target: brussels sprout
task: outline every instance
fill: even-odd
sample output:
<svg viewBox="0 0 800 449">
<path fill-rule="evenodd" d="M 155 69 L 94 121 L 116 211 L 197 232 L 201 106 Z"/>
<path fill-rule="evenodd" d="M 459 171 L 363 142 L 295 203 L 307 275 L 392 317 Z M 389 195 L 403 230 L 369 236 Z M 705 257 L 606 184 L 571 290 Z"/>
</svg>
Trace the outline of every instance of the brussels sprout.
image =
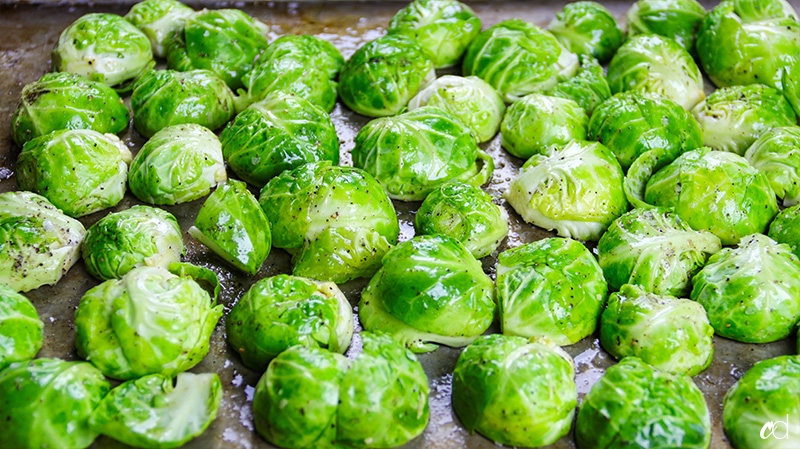
<svg viewBox="0 0 800 449">
<path fill-rule="evenodd" d="M 686 374 L 693 376 L 703 371 L 711 364 L 713 356 L 713 340 L 714 330 L 711 326 L 703 306 L 693 301 L 650 292 L 638 285 L 625 284 L 619 291 L 610 296 L 608 305 L 601 317 L 600 332 L 600 340 L 604 349 L 617 359 L 629 356 L 636 356 L 661 371 L 676 374 Z"/>
<path fill-rule="evenodd" d="M 749 343 L 765 343 L 780 340 L 789 336 L 800 318 L 800 261 L 788 245 L 782 245 L 762 234 L 753 234 L 742 238 L 737 248 L 727 248 L 712 256 L 707 264 L 693 279 L 694 286 L 690 298 L 700 303 L 707 310 L 709 319 L 717 334 L 726 338 Z"/>
<path fill-rule="evenodd" d="M 748 148 L 744 156 L 751 165 L 766 174 L 771 186 L 779 198 L 783 200 L 783 205 L 787 207 L 794 206 L 800 202 L 800 128 L 794 126 L 775 128 L 765 132 Z"/>
<path fill-rule="evenodd" d="M 187 71 L 195 69 L 203 69 L 212 71 L 233 90 L 243 86 L 242 77 L 253 68 L 255 59 L 268 47 L 268 40 L 266 36 L 270 27 L 239 10 L 231 9 L 208 10 L 204 9 L 187 17 L 182 31 L 174 36 L 167 47 L 167 62 L 170 69 L 181 71 Z"/>
<path fill-rule="evenodd" d="M 416 39 L 421 45 L 423 54 L 432 61 L 437 69 L 449 67 L 456 65 L 471 42 L 481 32 L 481 21 L 470 7 L 456 0 L 415 0 L 396 14 L 391 20 L 389 24 L 388 32 L 406 35 Z"/>
<path fill-rule="evenodd" d="M 205 127 L 194 124 L 168 126 L 159 131 L 145 143 L 131 163 L 128 182 L 131 192 L 139 199 L 148 203 L 172 205 L 195 200 L 208 194 L 211 189 L 227 179 L 220 142 L 216 135 Z"/>
<path fill-rule="evenodd" d="M 592 254 L 580 243 L 570 239 L 550 238 L 529 243 L 501 253 L 497 267 L 497 286 L 500 321 L 503 334 L 527 337 L 544 337 L 560 345 L 571 345 L 593 333 L 607 296 L 608 287 L 603 276 L 603 272 Z"/>
<path fill-rule="evenodd" d="M 569 355 L 556 346 L 538 342 L 528 342 L 525 338 L 499 335 L 488 335 L 482 337 L 466 348 L 459 357 L 453 375 L 453 408 L 466 429 L 473 433 L 477 431 L 497 443 L 512 446 L 537 447 L 550 445 L 570 431 L 577 404 L 577 391 L 574 379 L 574 364 Z"/>
<path fill-rule="evenodd" d="M 657 370 L 636 357 L 628 356 L 616 365 L 610 367 L 584 398 L 576 423 L 575 436 L 578 448 L 583 449 L 618 447 L 642 449 L 662 448 L 706 449 L 710 446 L 711 425 L 708 407 L 702 393 L 687 375 L 675 375 Z"/>
<path fill-rule="evenodd" d="M 56 448 L 71 449 L 82 449 L 88 447 L 98 434 L 90 429 L 88 422 L 91 413 L 110 389 L 110 385 L 96 368 L 85 362 L 68 362 L 56 359 L 39 358 L 28 362 L 17 362 L 0 371 L 0 433 L 4 447 L 20 449 Z"/>
<path fill-rule="evenodd" d="M 395 117 L 380 118 L 371 121 L 360 130 L 355 139 L 355 147 L 352 152 L 354 166 L 364 169 L 376 178 L 386 190 L 390 198 L 406 201 L 421 201 L 431 192 L 450 180 L 464 181 L 477 186 L 484 184 L 490 179 L 494 169 L 494 162 L 486 152 L 479 148 L 469 129 L 456 116 L 432 106 L 425 106 Z"/>
<path fill-rule="evenodd" d="M 457 181 L 453 181 L 442 186 L 426 197 L 416 214 L 415 225 L 421 235 L 444 235 L 460 241 L 475 258 L 482 258 L 494 252 L 508 233 L 508 216 L 504 208 L 492 203 L 492 198 L 477 186 Z"/>
<path fill-rule="evenodd" d="M 424 55 L 422 46 L 413 38 L 397 34 L 389 34 L 368 43 L 357 50 L 346 63 L 340 75 L 339 94 L 342 101 L 351 109 L 359 114 L 371 117 L 393 116 L 399 113 L 418 92 L 432 82 L 436 76 L 433 63 Z"/>
<path fill-rule="evenodd" d="M 706 13 L 705 8 L 695 0 L 639 0 L 627 11 L 627 25 L 629 36 L 644 34 L 655 34 L 672 39 L 687 51 L 693 54 L 695 53 L 695 41 L 696 33 Z"/>
<path fill-rule="evenodd" d="M 271 43 L 260 57 L 258 63 L 269 60 L 277 60 L 292 61 L 297 64 L 314 67 L 323 71 L 331 81 L 338 80 L 340 72 L 345 64 L 345 60 L 340 51 L 331 43 L 321 38 L 310 35 L 286 35 L 278 38 Z"/>
<path fill-rule="evenodd" d="M 62 32 L 52 51 L 52 67 L 54 71 L 71 73 L 84 76 L 90 80 L 100 82 L 115 88 L 119 91 L 127 91 L 135 78 L 154 65 L 151 45 L 146 35 L 129 22 L 116 14 L 94 13 L 80 17 Z"/>
<path fill-rule="evenodd" d="M 526 159 L 538 154 L 546 155 L 562 147 L 575 140 L 585 140 L 588 117 L 585 111 L 573 100 L 536 94 L 531 94 L 510 105 L 501 124 L 501 142 L 504 149 L 514 156 Z"/>
<path fill-rule="evenodd" d="M 777 215 L 770 225 L 768 236 L 779 243 L 783 243 L 789 245 L 794 253 L 800 258 L 800 204 L 783 210 Z"/>
<path fill-rule="evenodd" d="M 340 283 L 360 277 L 369 277 L 379 268 L 383 255 L 397 242 L 399 223 L 393 206 L 382 187 L 371 175 L 357 168 L 333 166 L 325 161 L 304 165 L 273 178 L 261 191 L 260 204 L 269 219 L 274 247 L 285 249 L 293 254 L 293 275 Z"/>
<path fill-rule="evenodd" d="M 781 90 L 784 95 L 791 105 L 796 115 L 800 116 L 800 61 L 794 61 L 788 66 L 783 68 L 783 72 L 781 78 L 782 85 Z"/>
<path fill-rule="evenodd" d="M 757 362 L 725 395 L 722 418 L 726 435 L 733 445 L 740 449 L 788 449 L 800 446 L 800 436 L 796 431 L 800 426 L 800 356 L 783 356 Z M 772 428 L 766 427 L 767 423 L 774 423 Z"/>
<path fill-rule="evenodd" d="M 603 68 L 595 59 L 587 55 L 580 55 L 579 57 L 581 64 L 576 76 L 560 83 L 545 92 L 546 95 L 573 100 L 576 102 L 586 111 L 587 115 L 591 116 L 595 108 L 611 96 L 610 88 L 607 81 Z"/>
<path fill-rule="evenodd" d="M 608 69 L 608 83 L 613 93 L 626 92 L 652 93 L 661 95 L 675 102 L 688 111 L 705 98 L 702 75 L 693 58 L 682 46 L 672 39 L 655 35 L 638 35 L 631 38 L 621 46 L 610 62 Z"/>
<path fill-rule="evenodd" d="M 647 291 L 657 294 L 685 296 L 690 292 L 692 278 L 706 263 L 709 257 L 720 250 L 722 246 L 719 238 L 709 232 L 694 230 L 675 213 L 661 208 L 636 208 L 615 221 L 600 239 L 597 247 L 599 254 L 599 263 L 611 288 L 617 290 L 626 284 L 637 284 Z"/>
<path fill-rule="evenodd" d="M 499 23 L 484 31 L 475 38 L 465 54 L 462 66 L 464 76 L 474 75 L 484 80 L 498 92 L 505 102 L 511 103 L 530 93 L 545 91 L 575 74 L 578 68 L 578 57 L 567 50 L 550 34 L 531 24 L 519 19 L 511 19 Z"/>
<path fill-rule="evenodd" d="M 589 55 L 601 62 L 606 62 L 611 58 L 624 41 L 624 34 L 616 22 L 613 15 L 601 4 L 591 1 L 581 1 L 566 5 L 549 24 L 547 30 L 555 36 L 565 48 L 574 53 Z"/>
<path fill-rule="evenodd" d="M 124 18 L 135 26 L 145 34 L 151 43 L 152 50 L 155 56 L 163 58 L 167 55 L 167 46 L 174 35 L 181 32 L 187 18 L 194 13 L 193 9 L 176 0 L 144 0 L 133 5 Z"/>
<path fill-rule="evenodd" d="M 184 245 L 180 228 L 177 221 L 173 215 L 161 209 L 140 205 L 136 205 L 129 209 L 107 215 L 89 228 L 82 246 L 82 253 L 86 269 L 94 276 L 102 280 L 120 278 L 132 269 L 141 266 L 168 268 L 171 263 L 179 262 L 184 251 Z"/>
<path fill-rule="evenodd" d="M 116 92 L 104 84 L 87 80 L 83 76 L 66 73 L 48 73 L 38 80 L 23 87 L 18 106 L 12 118 L 12 137 L 17 145 L 22 146 L 31 139 L 62 129 L 90 129 L 103 133 L 117 134 L 127 128 L 130 116 L 127 108 Z"/>
<path fill-rule="evenodd" d="M 222 305 L 215 305 L 209 295 L 191 276 L 178 276 L 160 267 L 139 267 L 130 271 L 120 280 L 109 280 L 89 290 L 82 298 L 75 314 L 76 342 L 78 354 L 96 366 L 108 377 L 126 380 L 157 373 L 171 377 L 194 366 L 208 353 L 210 335 L 223 312 Z"/>
<path fill-rule="evenodd" d="M 42 196 L 31 192 L 0 192 L 0 275 L 4 283 L 16 291 L 28 291 L 44 285 L 55 284 L 73 266 L 80 256 L 79 249 L 86 232 L 82 224 L 78 221 L 65 215 Z"/>
<path fill-rule="evenodd" d="M 766 232 L 767 227 L 778 211 L 777 200 L 766 176 L 748 164 L 743 157 L 730 153 L 701 148 L 684 154 L 650 178 L 645 187 L 645 201 L 649 204 L 672 209 L 694 229 L 709 231 L 719 237 L 723 245 L 733 245 L 746 235 Z"/>
<path fill-rule="evenodd" d="M 351 306 L 347 299 L 334 283 L 317 281 L 310 279 L 285 275 L 280 275 L 260 280 L 251 287 L 233 308 L 227 318 L 227 341 L 240 355 L 246 366 L 258 371 L 263 371 L 271 360 L 290 347 L 299 344 L 312 348 L 318 347 L 342 354 L 349 347 L 353 332 L 354 321 Z"/>
<path fill-rule="evenodd" d="M 623 174 L 619 164 L 611 151 L 600 143 L 580 141 L 574 141 L 560 149 L 555 150 L 548 156 L 534 155 L 523 166 L 518 177 L 512 181 L 504 196 L 525 221 L 549 230 L 556 229 L 559 236 L 585 240 L 596 240 L 616 218 L 627 211 L 628 205 L 623 188 Z"/>
<path fill-rule="evenodd" d="M 300 166 L 306 163 L 326 160 L 338 165 L 339 157 L 339 141 L 333 124 L 328 114 L 302 98 L 279 92 L 258 103 L 254 103 L 238 115 L 223 131 L 220 138 L 224 157 L 233 171 L 244 180 L 259 187 L 264 186 L 269 180 L 283 172 Z"/>
<path fill-rule="evenodd" d="M 125 144 L 112 134 L 103 134 L 90 130 L 76 129 L 78 130 L 60 130 L 28 141 L 20 152 L 17 162 L 17 187 L 21 190 L 28 190 L 43 195 L 66 214 L 75 217 L 87 215 L 116 205 L 121 201 L 125 193 L 125 183 L 132 154 Z"/>
<path fill-rule="evenodd" d="M 489 141 L 497 134 L 505 109 L 503 101 L 493 88 L 478 77 L 462 77 L 451 75 L 446 75 L 439 78 L 412 98 L 408 105 L 409 111 L 428 105 L 439 108 L 457 117 L 471 130 L 473 135 L 479 143 Z"/>
<path fill-rule="evenodd" d="M 386 332 L 415 352 L 428 352 L 437 349 L 436 343 L 457 347 L 468 345 L 491 325 L 495 311 L 495 290 L 493 282 L 483 271 L 481 265 L 460 242 L 449 237 L 434 234 L 434 236 L 418 236 L 411 240 L 399 244 L 388 252 L 383 259 L 383 266 L 373 277 L 363 293 L 359 305 L 359 316 L 365 330 Z"/>
<path fill-rule="evenodd" d="M 172 378 L 159 374 L 154 374 L 128 381 L 113 389 L 100 403 L 90 417 L 89 424 L 92 430 L 108 436 L 126 444 L 142 448 L 161 449 L 176 448 L 203 433 L 214 419 L 222 398 L 222 389 L 220 379 L 216 373 L 199 374 L 179 373 L 174 387 Z"/>
<path fill-rule="evenodd" d="M 13 362 L 23 361 L 33 359 L 43 344 L 43 323 L 40 319 L 36 310 L 27 298 L 4 284 L 0 284 L 0 370 Z"/>
</svg>

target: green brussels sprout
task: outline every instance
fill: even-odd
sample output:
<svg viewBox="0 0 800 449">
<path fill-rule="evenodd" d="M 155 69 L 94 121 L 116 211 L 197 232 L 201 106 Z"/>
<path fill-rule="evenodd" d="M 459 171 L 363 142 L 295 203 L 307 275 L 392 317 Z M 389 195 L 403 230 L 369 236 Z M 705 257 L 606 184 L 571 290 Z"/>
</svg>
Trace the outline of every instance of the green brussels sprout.
<svg viewBox="0 0 800 449">
<path fill-rule="evenodd" d="M 788 66 L 783 68 L 783 72 L 781 78 L 781 90 L 784 95 L 791 105 L 796 115 L 800 117 L 800 61 L 795 61 Z"/>
<path fill-rule="evenodd" d="M 416 0 L 396 13 L 389 23 L 388 32 L 406 35 L 415 39 L 421 44 L 423 54 L 432 61 L 437 69 L 454 66 L 458 63 L 469 45 L 481 31 L 481 20 L 470 7 L 456 0 Z"/>
<path fill-rule="evenodd" d="M 214 373 L 197 374 L 187 373 L 179 373 L 174 387 L 172 377 L 156 374 L 148 375 L 135 380 L 128 381 L 113 389 L 100 403 L 89 418 L 89 424 L 92 430 L 132 446 L 153 449 L 165 449 L 176 448 L 203 433 L 214 419 L 222 399 L 222 387 L 218 375 Z"/>
<path fill-rule="evenodd" d="M 563 47 L 554 36 L 529 23 L 519 19 L 510 19 L 499 23 L 484 31 L 475 38 L 465 54 L 462 66 L 464 76 L 474 75 L 484 80 L 498 92 L 505 102 L 511 103 L 531 93 L 544 91 L 575 74 L 578 68 L 578 57 Z"/>
<path fill-rule="evenodd" d="M 493 158 L 479 148 L 469 128 L 454 115 L 432 106 L 425 106 L 394 117 L 381 118 L 370 121 L 357 134 L 352 154 L 354 166 L 364 169 L 378 180 L 386 190 L 390 198 L 406 201 L 421 201 L 431 192 L 450 180 L 464 181 L 477 186 L 483 185 L 491 178 L 494 168 Z"/>
<path fill-rule="evenodd" d="M 340 283 L 360 277 L 370 277 L 380 266 L 382 256 L 398 241 L 399 223 L 393 206 L 382 187 L 371 175 L 357 168 L 333 166 L 327 161 L 303 165 L 273 178 L 262 190 L 259 202 L 270 223 L 273 245 L 293 253 L 293 275 Z"/>
<path fill-rule="evenodd" d="M 591 1 L 582 1 L 567 4 L 549 24 L 547 30 L 555 36 L 565 48 L 574 53 L 589 55 L 601 62 L 607 62 L 614 54 L 624 41 L 624 33 L 618 25 L 613 15 L 601 4 Z"/>
<path fill-rule="evenodd" d="M 153 53 L 158 57 L 163 58 L 167 56 L 167 46 L 174 35 L 181 32 L 187 18 L 194 13 L 193 9 L 176 0 L 144 0 L 133 5 L 124 18 L 144 33 L 150 41 Z"/>
<path fill-rule="evenodd" d="M 478 143 L 489 141 L 497 134 L 505 109 L 503 101 L 493 88 L 478 77 L 462 77 L 451 75 L 446 75 L 439 78 L 412 98 L 408 105 L 409 110 L 417 109 L 423 106 L 433 106 L 441 109 L 459 118 L 472 132 Z"/>
<path fill-rule="evenodd" d="M 391 249 L 383 258 L 383 265 L 373 277 L 363 292 L 359 305 L 360 320 L 365 330 L 386 332 L 415 352 L 430 352 L 437 348 L 436 343 L 457 347 L 466 346 L 487 330 L 493 321 L 495 312 L 495 288 L 493 282 L 483 271 L 481 265 L 461 243 L 449 237 L 434 234 L 434 236 L 418 236 Z"/>
<path fill-rule="evenodd" d="M 683 154 L 670 164 L 653 175 L 647 182 L 645 190 L 645 201 L 649 204 L 672 209 L 695 230 L 707 230 L 719 237 L 723 245 L 734 245 L 745 235 L 766 232 L 769 224 L 778 211 L 776 196 L 765 175 L 749 165 L 743 157 L 730 153 L 701 148 Z"/>
<path fill-rule="evenodd" d="M 69 216 L 78 217 L 90 214 L 117 205 L 124 196 L 126 188 L 125 182 L 128 174 L 128 166 L 132 158 L 131 152 L 125 144 L 112 134 L 102 134 L 93 130 L 77 129 L 55 131 L 28 141 L 20 152 L 17 162 L 17 187 L 21 190 L 28 190 L 42 195 Z"/>
<path fill-rule="evenodd" d="M 599 255 L 599 263 L 611 288 L 617 290 L 626 284 L 636 284 L 651 293 L 677 296 L 687 296 L 691 289 L 691 280 L 707 262 L 708 258 L 723 248 L 720 239 L 710 232 L 694 230 L 674 212 L 660 208 L 637 208 L 617 219 L 600 239 L 597 247 Z"/>
<path fill-rule="evenodd" d="M 185 124 L 166 127 L 156 133 L 145 143 L 131 163 L 128 182 L 131 192 L 140 200 L 153 204 L 172 205 L 195 200 L 208 194 L 213 187 L 227 180 L 220 141 L 215 134 L 203 126 L 194 124 Z"/>
<path fill-rule="evenodd" d="M 270 28 L 261 22 L 236 9 L 226 9 L 212 10 L 204 9 L 186 17 L 183 29 L 174 36 L 167 47 L 167 64 L 170 69 L 181 71 L 203 69 L 212 71 L 233 90 L 243 86 L 242 77 L 253 68 L 255 59 L 268 47 L 268 40 L 266 36 Z"/>
<path fill-rule="evenodd" d="M 610 296 L 607 308 L 602 313 L 600 327 L 600 340 L 604 349 L 618 360 L 628 356 L 635 356 L 659 370 L 675 374 L 686 374 L 693 376 L 703 371 L 711 364 L 713 356 L 713 340 L 714 330 L 711 326 L 703 306 L 694 301 L 650 292 L 638 285 L 626 284 Z"/>
<path fill-rule="evenodd" d="M 525 221 L 549 230 L 556 229 L 559 236 L 596 241 L 611 223 L 629 209 L 623 188 L 623 172 L 613 153 L 599 142 L 573 141 L 561 149 L 555 150 L 548 156 L 534 155 L 523 166 L 518 177 L 512 181 L 504 196 Z"/>
<path fill-rule="evenodd" d="M 768 237 L 760 234 L 753 234 L 742 238 L 737 248 L 727 248 L 712 256 L 707 264 L 693 279 L 694 286 L 690 298 L 700 303 L 707 310 L 709 319 L 717 334 L 726 338 L 749 343 L 767 343 L 789 337 L 800 317 L 800 261 L 788 245 L 779 244 Z"/>
<path fill-rule="evenodd" d="M 146 35 L 129 22 L 116 14 L 94 13 L 80 17 L 62 32 L 52 51 L 52 67 L 54 71 L 71 73 L 84 76 L 90 80 L 103 83 L 122 92 L 129 90 L 131 82 L 142 73 L 154 65 L 153 56 L 150 42 Z"/>
<path fill-rule="evenodd" d="M 0 370 L 14 362 L 29 360 L 34 358 L 43 344 L 43 323 L 40 319 L 36 310 L 29 300 L 14 289 L 0 283 Z"/>
<path fill-rule="evenodd" d="M 19 449 L 57 448 L 70 449 L 82 449 L 90 446 L 98 434 L 89 427 L 89 416 L 110 389 L 110 385 L 96 368 L 85 362 L 69 362 L 57 359 L 39 358 L 31 361 L 14 363 L 0 371 L 0 436 L 4 447 Z"/>
<path fill-rule="evenodd" d="M 627 40 L 619 49 L 610 62 L 608 69 L 608 83 L 613 93 L 626 92 L 651 93 L 663 96 L 678 104 L 688 111 L 705 98 L 702 75 L 693 58 L 682 46 L 672 39 L 656 35 L 636 35 Z"/>
<path fill-rule="evenodd" d="M 16 144 L 21 147 L 29 140 L 62 129 L 90 129 L 103 133 L 117 134 L 127 128 L 130 116 L 127 108 L 116 92 L 104 84 L 88 80 L 80 75 L 65 73 L 48 73 L 37 81 L 24 86 L 20 94 L 19 104 L 12 118 L 12 136 Z"/>
<path fill-rule="evenodd" d="M 454 181 L 443 185 L 427 196 L 418 210 L 415 220 L 416 228 L 421 235 L 445 235 L 461 242 L 476 259 L 487 256 L 496 250 L 508 233 L 508 216 L 505 209 L 493 203 L 491 196 L 476 186 L 458 181 Z"/>
<path fill-rule="evenodd" d="M 648 151 L 656 149 L 662 150 L 673 159 L 682 153 L 703 146 L 703 130 L 692 115 L 676 103 L 659 95 L 631 93 L 615 94 L 596 108 L 590 119 L 587 134 L 589 140 L 596 140 L 607 146 L 617 157 L 623 170 L 627 170 L 637 158 Z"/>
<path fill-rule="evenodd" d="M 539 342 L 528 342 L 525 338 L 495 334 L 481 337 L 465 349 L 460 355 L 453 374 L 453 409 L 467 430 L 473 433 L 477 431 L 496 443 L 512 446 L 539 447 L 552 444 L 570 431 L 577 404 L 577 391 L 574 379 L 574 364 L 570 356 L 557 346 Z"/>
<path fill-rule="evenodd" d="M 26 292 L 44 285 L 55 284 L 64 276 L 80 257 L 79 249 L 86 232 L 82 224 L 78 221 L 69 217 L 51 204 L 46 198 L 31 192 L 0 192 L 0 275 L 4 283 L 16 291 Z"/>
<path fill-rule="evenodd" d="M 595 59 L 587 55 L 580 55 L 579 57 L 581 64 L 576 76 L 557 84 L 552 88 L 545 91 L 545 95 L 573 100 L 581 106 L 586 112 L 588 116 L 591 116 L 595 108 L 606 100 L 611 96 L 610 88 L 607 81 L 603 68 Z"/>
<path fill-rule="evenodd" d="M 590 335 L 594 332 L 607 295 L 608 288 L 601 269 L 594 257 L 582 244 L 571 239 L 549 238 L 526 244 L 499 254 L 497 269 L 497 290 L 500 322 L 503 334 L 527 337 L 544 337 L 558 345 L 571 345 Z"/>
<path fill-rule="evenodd" d="M 161 209 L 141 205 L 137 205 L 128 209 L 105 216 L 89 228 L 81 249 L 85 266 L 92 275 L 101 280 L 118 279 L 134 268 L 145 266 L 168 268 L 171 263 L 179 262 L 184 251 L 184 245 L 179 224 L 173 215 Z"/>
<path fill-rule="evenodd" d="M 300 345 L 292 347 L 273 360 L 256 386 L 253 404 L 256 431 L 272 444 L 291 449 L 393 447 L 401 445 L 421 434 L 428 422 L 428 381 L 421 365 L 414 356 L 387 336 L 362 332 L 363 350 L 352 362 L 340 355 L 317 348 L 310 348 Z"/>
<path fill-rule="evenodd" d="M 220 137 L 224 157 L 231 169 L 244 180 L 259 187 L 264 186 L 269 180 L 285 171 L 296 168 L 306 163 L 326 160 L 338 165 L 339 159 L 339 141 L 333 124 L 329 115 L 303 98 L 279 92 L 253 104 L 239 114 L 225 128 Z"/>
<path fill-rule="evenodd" d="M 695 53 L 695 40 L 697 31 L 706 15 L 706 9 L 695 0 L 639 0 L 627 11 L 627 25 L 629 36 L 644 34 L 655 34 L 672 39 L 687 51 L 693 54 Z"/>
<path fill-rule="evenodd" d="M 800 203 L 800 128 L 796 126 L 774 128 L 765 132 L 748 148 L 744 155 L 748 162 L 754 167 L 766 174 L 771 186 L 779 198 L 783 200 L 783 206 L 790 207 Z"/>
<path fill-rule="evenodd" d="M 779 213 L 771 223 L 769 229 L 768 236 L 778 242 L 789 245 L 793 252 L 800 258 L 800 205 L 785 209 Z"/>
<path fill-rule="evenodd" d="M 297 64 L 314 67 L 323 71 L 331 81 L 337 80 L 346 61 L 339 50 L 332 44 L 326 40 L 312 35 L 284 35 L 273 41 L 259 58 L 258 63 L 269 60 L 278 60 L 291 61 Z"/>
<path fill-rule="evenodd" d="M 115 379 L 126 380 L 157 373 L 171 377 L 194 366 L 208 353 L 210 335 L 223 313 L 223 305 L 215 305 L 207 292 L 189 275 L 177 275 L 159 267 L 139 267 L 130 271 L 120 279 L 109 280 L 91 289 L 83 296 L 75 313 L 76 345 L 79 355 L 93 364 L 107 376 Z"/>
<path fill-rule="evenodd" d="M 400 34 L 389 34 L 368 43 L 357 50 L 346 63 L 340 74 L 339 93 L 341 100 L 351 109 L 359 114 L 371 117 L 393 116 L 399 113 L 418 92 L 432 82 L 436 76 L 433 63 L 424 55 L 422 46 L 414 39 Z"/>
<path fill-rule="evenodd" d="M 263 371 L 271 360 L 290 347 L 299 344 L 312 348 L 318 347 L 342 354 L 349 347 L 353 332 L 354 321 L 352 309 L 347 299 L 334 283 L 286 275 L 279 275 L 257 281 L 234 306 L 227 317 L 226 326 L 228 342 L 242 358 L 246 366 L 258 371 Z"/>
<path fill-rule="evenodd" d="M 757 362 L 728 392 L 724 397 L 722 419 L 726 435 L 733 445 L 740 449 L 787 449 L 800 446 L 800 438 L 796 429 L 800 428 L 800 400 L 800 356 L 791 356 L 787 355 Z M 766 426 L 773 423 L 772 427 Z"/>
<path fill-rule="evenodd" d="M 711 438 L 711 424 L 708 407 L 702 393 L 688 375 L 675 375 L 657 370 L 636 357 L 630 356 L 624 358 L 616 365 L 610 367 L 584 398 L 576 423 L 575 438 L 578 448 L 583 449 L 618 447 L 642 449 L 663 448 L 708 449 Z"/>
<path fill-rule="evenodd" d="M 516 157 L 527 159 L 535 155 L 546 155 L 566 145 L 575 140 L 586 140 L 586 130 L 589 120 L 585 111 L 574 100 L 537 94 L 530 94 L 512 104 L 508 109 L 501 124 L 501 146 L 512 155 Z"/>
</svg>

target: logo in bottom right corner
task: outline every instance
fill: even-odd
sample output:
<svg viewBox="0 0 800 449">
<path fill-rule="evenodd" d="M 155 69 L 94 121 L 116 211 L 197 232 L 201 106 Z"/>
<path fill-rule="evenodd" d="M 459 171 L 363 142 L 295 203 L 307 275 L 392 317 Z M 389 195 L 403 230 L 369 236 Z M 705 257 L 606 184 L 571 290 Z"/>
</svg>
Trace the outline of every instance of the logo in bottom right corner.
<svg viewBox="0 0 800 449">
<path fill-rule="evenodd" d="M 760 432 L 760 437 L 765 440 L 771 438 L 780 440 L 789 438 L 789 416 L 787 413 L 785 421 L 776 420 L 765 423 Z"/>
</svg>

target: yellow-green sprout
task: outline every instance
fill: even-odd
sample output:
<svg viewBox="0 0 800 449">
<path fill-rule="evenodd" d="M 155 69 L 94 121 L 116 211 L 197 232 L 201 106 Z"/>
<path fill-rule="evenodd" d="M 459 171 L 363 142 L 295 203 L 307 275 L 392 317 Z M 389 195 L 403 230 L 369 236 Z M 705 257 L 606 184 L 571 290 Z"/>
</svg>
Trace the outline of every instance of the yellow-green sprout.
<svg viewBox="0 0 800 449">
<path fill-rule="evenodd" d="M 778 242 L 789 245 L 793 252 L 800 258 L 800 204 L 786 209 L 779 213 L 771 223 L 769 229 L 768 236 Z"/>
<path fill-rule="evenodd" d="M 582 1 L 567 4 L 549 24 L 547 30 L 551 33 L 572 53 L 588 55 L 602 62 L 608 61 L 624 41 L 624 33 L 609 10 L 597 2 L 589 1 Z"/>
<path fill-rule="evenodd" d="M 765 173 L 778 198 L 783 200 L 783 206 L 790 207 L 800 203 L 800 126 L 774 128 L 765 132 L 747 149 L 744 156 L 752 166 Z"/>
<path fill-rule="evenodd" d="M 43 332 L 44 324 L 40 319 L 36 310 L 29 300 L 14 289 L 4 284 L 0 284 L 0 371 L 11 363 L 33 359 L 43 345 Z"/>
<path fill-rule="evenodd" d="M 695 54 L 695 40 L 697 32 L 706 14 L 705 8 L 695 0 L 639 0 L 631 6 L 627 13 L 627 30 L 630 36 L 645 34 L 654 34 L 673 39 L 689 53 Z"/>
<path fill-rule="evenodd" d="M 144 0 L 133 5 L 124 18 L 144 33 L 150 41 L 154 55 L 162 58 L 167 56 L 166 49 L 173 36 L 181 31 L 187 18 L 194 13 L 193 9 L 176 0 Z"/>
<path fill-rule="evenodd" d="M 502 146 L 513 156 L 526 159 L 538 154 L 547 155 L 575 140 L 586 140 L 586 130 L 589 120 L 586 112 L 574 100 L 537 94 L 530 94 L 515 102 L 508 108 L 501 124 L 501 138 Z"/>
</svg>

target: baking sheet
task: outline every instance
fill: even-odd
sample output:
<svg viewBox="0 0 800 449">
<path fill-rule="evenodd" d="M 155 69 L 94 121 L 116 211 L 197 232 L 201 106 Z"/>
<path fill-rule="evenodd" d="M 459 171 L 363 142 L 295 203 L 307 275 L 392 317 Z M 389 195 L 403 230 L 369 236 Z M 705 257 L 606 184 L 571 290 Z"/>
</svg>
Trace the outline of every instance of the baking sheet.
<svg viewBox="0 0 800 449">
<path fill-rule="evenodd" d="M 107 12 L 124 15 L 131 3 L 106 2 L 102 4 L 84 5 L 68 3 L 13 3 L 0 0 L 0 179 L 0 192 L 15 190 L 14 163 L 19 152 L 10 138 L 11 119 L 21 87 L 48 72 L 50 51 L 61 31 L 79 16 L 92 12 Z M 402 2 L 340 2 L 328 4 L 318 2 L 282 3 L 188 3 L 194 7 L 237 7 L 272 26 L 272 34 L 313 34 L 331 41 L 348 57 L 362 44 L 383 34 L 390 17 L 402 6 Z M 225 395 L 217 418 L 203 435 L 187 444 L 186 448 L 272 448 L 254 432 L 251 404 L 254 388 L 261 374 L 247 369 L 225 343 L 224 317 L 212 335 L 210 354 L 191 372 L 217 372 L 221 378 Z M 410 449 L 497 448 L 496 444 L 478 435 L 470 435 L 460 424 L 451 409 L 450 400 L 452 372 L 460 350 L 443 347 L 432 353 L 419 356 L 430 381 L 430 422 L 423 435 L 403 446 Z M 795 352 L 794 338 L 766 345 L 744 344 L 715 337 L 715 357 L 710 368 L 694 378 L 705 395 L 711 412 L 713 429 L 712 448 L 730 448 L 721 425 L 722 400 L 727 389 L 757 361 Z M 45 324 L 44 346 L 38 356 L 75 360 L 73 315 L 81 296 L 97 283 L 79 261 L 58 284 L 27 293 Z M 177 217 L 183 231 L 187 250 L 185 261 L 210 268 L 220 275 L 222 290 L 220 301 L 228 310 L 252 283 L 261 278 L 290 272 L 289 255 L 275 248 L 257 276 L 251 278 L 234 272 L 186 233 L 204 199 L 164 208 Z M 523 222 L 501 196 L 523 161 L 510 156 L 501 149 L 498 137 L 483 146 L 495 159 L 497 168 L 491 181 L 485 188 L 509 213 L 511 230 L 500 251 L 552 235 Z M 543 27 L 566 2 L 546 1 L 469 3 L 482 19 L 484 29 L 506 18 L 521 18 Z M 575 358 L 579 402 L 613 360 L 600 346 L 597 336 L 593 336 L 564 349 Z M 341 164 L 350 166 L 354 135 L 369 119 L 353 114 L 339 103 L 332 114 L 341 142 Z M 395 202 L 401 225 L 400 241 L 414 237 L 413 216 L 420 203 Z M 141 203 L 129 193 L 117 207 L 81 218 L 87 228 L 109 212 L 122 210 Z M 355 306 L 367 280 L 356 280 L 340 286 L 351 302 Z M 632 2 L 602 1 L 621 22 Z M 135 153 L 144 140 L 129 128 L 123 139 Z M 128 447 L 107 437 L 101 437 L 92 445 L 94 449 Z M 575 447 L 571 434 L 548 447 L 561 449 Z M 496 259 L 492 256 L 483 259 L 484 269 L 493 276 Z M 361 346 L 357 335 L 348 354 L 352 356 Z M 709 9 L 714 3 L 702 2 Z"/>
</svg>

